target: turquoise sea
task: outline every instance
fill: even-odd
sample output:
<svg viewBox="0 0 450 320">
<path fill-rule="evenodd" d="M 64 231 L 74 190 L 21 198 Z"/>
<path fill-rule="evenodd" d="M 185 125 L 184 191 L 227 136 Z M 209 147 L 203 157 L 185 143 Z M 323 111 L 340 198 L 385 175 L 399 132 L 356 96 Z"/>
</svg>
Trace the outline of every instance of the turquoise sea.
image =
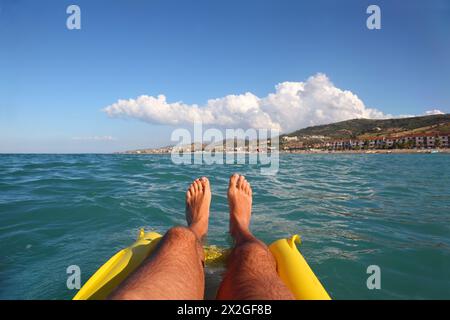
<svg viewBox="0 0 450 320">
<path fill-rule="evenodd" d="M 0 299 L 70 299 L 76 292 L 66 288 L 66 267 L 77 264 L 82 270 L 82 284 L 104 262 L 117 251 L 133 242 L 140 227 L 163 232 L 174 225 L 184 224 L 184 199 L 186 188 L 194 178 L 204 175 L 210 178 L 213 194 L 208 243 L 229 247 L 226 189 L 229 175 L 234 172 L 244 173 L 254 189 L 252 231 L 267 243 L 297 233 L 301 234 L 303 241 L 300 250 L 334 299 L 413 299 L 450 298 L 450 155 L 440 154 L 382 155 L 326 155 L 281 155 L 279 173 L 273 176 L 261 176 L 258 165 L 174 165 L 167 155 L 0 155 Z M 369 265 L 378 265 L 381 270 L 381 290 L 368 290 L 366 269 Z"/>
</svg>

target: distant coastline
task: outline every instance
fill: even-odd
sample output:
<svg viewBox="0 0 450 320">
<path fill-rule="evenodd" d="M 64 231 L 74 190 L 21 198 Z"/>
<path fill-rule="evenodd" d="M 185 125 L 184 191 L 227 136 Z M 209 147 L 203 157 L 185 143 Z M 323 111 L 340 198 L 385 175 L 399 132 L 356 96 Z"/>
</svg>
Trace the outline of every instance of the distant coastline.
<svg viewBox="0 0 450 320">
<path fill-rule="evenodd" d="M 278 142 L 274 143 L 269 139 L 257 141 L 251 140 L 249 136 L 237 137 L 212 144 L 198 142 L 182 145 L 143 149 L 121 152 L 127 154 L 166 154 L 174 152 L 186 153 L 207 151 L 227 153 L 269 153 L 276 148 L 280 153 L 311 154 L 372 154 L 376 153 L 385 154 L 430 153 L 450 153 L 450 114 L 435 115 L 405 118 L 377 120 L 365 119 L 355 119 L 324 125 L 310 127 L 298 130 L 289 134 L 284 134 L 278 137 Z"/>
<path fill-rule="evenodd" d="M 282 154 L 417 154 L 450 153 L 450 148 L 438 148 L 436 149 L 386 149 L 364 150 L 322 150 L 318 149 L 286 151 L 287 150 L 280 150 L 279 153 Z M 165 151 L 163 152 L 158 149 L 151 149 L 143 151 L 138 150 L 134 151 L 118 152 L 115 154 L 129 154 L 146 155 L 144 154 L 153 155 L 158 155 L 171 154 L 171 151 Z M 256 154 L 259 152 L 237 151 L 227 151 L 223 154 Z M 194 152 L 184 152 L 191 154 L 199 153 L 203 153 L 206 151 L 198 151 Z"/>
</svg>

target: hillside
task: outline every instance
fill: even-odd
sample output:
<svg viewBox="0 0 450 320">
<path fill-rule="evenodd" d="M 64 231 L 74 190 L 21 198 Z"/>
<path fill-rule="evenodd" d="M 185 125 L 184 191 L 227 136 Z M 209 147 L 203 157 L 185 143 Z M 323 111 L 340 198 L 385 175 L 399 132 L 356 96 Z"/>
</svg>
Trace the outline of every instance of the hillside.
<svg viewBox="0 0 450 320">
<path fill-rule="evenodd" d="M 404 135 L 418 133 L 436 132 L 443 133 L 450 133 L 450 114 L 435 115 L 415 117 L 377 120 L 367 119 L 355 119 L 335 123 L 304 128 L 283 136 L 298 137 L 300 141 L 304 140 L 325 138 L 326 139 L 349 139 L 362 138 L 372 136 L 389 136 Z"/>
<path fill-rule="evenodd" d="M 368 119 L 355 119 L 324 125 L 309 127 L 287 134 L 281 136 L 280 143 L 283 149 L 316 147 L 333 140 L 348 140 L 352 139 L 365 140 L 378 136 L 391 137 L 395 137 L 423 133 L 431 133 L 450 134 L 450 114 L 436 115 L 404 118 L 376 120 Z M 169 146 L 160 148 L 135 150 L 122 153 L 154 154 L 165 153 L 170 153 L 173 146 Z M 197 145 L 194 149 L 193 145 L 187 145 L 181 148 L 188 150 L 202 149 L 205 145 Z M 214 144 L 217 146 L 224 146 L 226 140 Z M 284 137 L 298 137 L 290 141 L 285 141 Z"/>
</svg>

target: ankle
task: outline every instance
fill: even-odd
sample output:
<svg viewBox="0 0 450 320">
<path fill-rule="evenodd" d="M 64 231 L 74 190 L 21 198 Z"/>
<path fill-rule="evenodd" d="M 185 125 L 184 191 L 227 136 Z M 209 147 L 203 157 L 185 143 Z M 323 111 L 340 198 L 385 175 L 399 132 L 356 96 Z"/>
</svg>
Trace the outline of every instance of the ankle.
<svg viewBox="0 0 450 320">
<path fill-rule="evenodd" d="M 202 224 L 197 222 L 194 222 L 188 227 L 196 236 L 199 241 L 202 241 L 205 236 L 207 232 L 207 227 L 205 228 L 206 227 Z"/>
<path fill-rule="evenodd" d="M 249 229 L 247 228 L 237 228 L 234 230 L 232 235 L 235 241 L 236 245 L 238 245 L 242 244 L 246 242 L 250 242 L 255 240 L 256 239 Z"/>
</svg>

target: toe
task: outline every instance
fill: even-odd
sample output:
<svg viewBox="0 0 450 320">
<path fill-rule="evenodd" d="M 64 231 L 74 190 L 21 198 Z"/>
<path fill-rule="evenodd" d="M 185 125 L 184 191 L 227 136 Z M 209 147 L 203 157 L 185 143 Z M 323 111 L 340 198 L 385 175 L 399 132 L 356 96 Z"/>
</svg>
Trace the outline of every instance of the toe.
<svg viewBox="0 0 450 320">
<path fill-rule="evenodd" d="M 236 187 L 238 179 L 239 179 L 239 175 L 237 173 L 233 174 L 230 178 L 229 185 L 231 187 Z"/>
<path fill-rule="evenodd" d="M 196 192 L 197 189 L 196 188 L 195 183 L 192 183 L 189 189 L 189 191 L 191 194 L 191 196 L 194 196 Z"/>
<path fill-rule="evenodd" d="M 203 188 L 202 183 L 198 178 L 196 181 L 196 187 L 198 191 L 202 191 Z"/>
<path fill-rule="evenodd" d="M 246 194 L 251 195 L 252 192 L 250 184 L 247 182 L 246 181 L 245 189 L 244 189 L 246 193 Z"/>
<path fill-rule="evenodd" d="M 243 189 L 242 188 L 244 184 L 245 178 L 243 175 L 241 175 L 238 180 L 237 182 L 237 186 L 239 189 Z"/>
<path fill-rule="evenodd" d="M 186 193 L 186 199 L 188 202 L 191 198 L 191 193 L 189 188 L 188 191 Z"/>
<path fill-rule="evenodd" d="M 209 181 L 206 177 L 202 177 L 201 180 L 202 185 L 205 191 L 206 190 L 209 188 Z"/>
</svg>

